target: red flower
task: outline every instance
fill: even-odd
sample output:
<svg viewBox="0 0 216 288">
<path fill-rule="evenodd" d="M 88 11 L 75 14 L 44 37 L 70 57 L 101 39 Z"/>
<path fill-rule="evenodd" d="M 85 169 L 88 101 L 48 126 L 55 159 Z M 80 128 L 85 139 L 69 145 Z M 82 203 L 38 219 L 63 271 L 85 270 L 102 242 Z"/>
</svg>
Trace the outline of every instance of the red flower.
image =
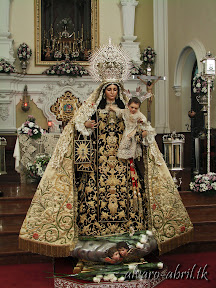
<svg viewBox="0 0 216 288">
<path fill-rule="evenodd" d="M 153 204 L 152 207 L 153 210 L 157 209 L 156 208 L 156 204 Z"/>
<path fill-rule="evenodd" d="M 185 226 L 182 226 L 180 229 L 181 232 L 184 232 L 185 230 Z"/>
<path fill-rule="evenodd" d="M 33 236 L 34 239 L 37 240 L 38 240 L 39 236 L 38 233 L 34 233 Z"/>
<path fill-rule="evenodd" d="M 72 204 L 71 203 L 67 203 L 66 207 L 71 210 L 72 208 Z"/>
</svg>

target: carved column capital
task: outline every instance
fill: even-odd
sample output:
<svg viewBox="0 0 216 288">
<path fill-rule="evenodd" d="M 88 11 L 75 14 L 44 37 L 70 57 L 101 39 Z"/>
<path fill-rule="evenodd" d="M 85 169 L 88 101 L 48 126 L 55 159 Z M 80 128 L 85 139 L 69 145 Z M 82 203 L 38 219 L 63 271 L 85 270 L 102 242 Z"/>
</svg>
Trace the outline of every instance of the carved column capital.
<svg viewBox="0 0 216 288">
<path fill-rule="evenodd" d="M 181 86 L 174 86 L 172 87 L 175 93 L 175 96 L 180 97 L 181 96 L 182 88 Z"/>
</svg>

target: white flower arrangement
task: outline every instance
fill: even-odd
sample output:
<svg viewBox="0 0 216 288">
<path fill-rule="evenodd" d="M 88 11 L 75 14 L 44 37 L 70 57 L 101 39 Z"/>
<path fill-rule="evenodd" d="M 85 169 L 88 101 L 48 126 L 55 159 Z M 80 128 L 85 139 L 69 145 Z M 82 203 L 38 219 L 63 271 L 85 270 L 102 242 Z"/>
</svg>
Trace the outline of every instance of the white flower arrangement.
<svg viewBox="0 0 216 288">
<path fill-rule="evenodd" d="M 42 177 L 48 164 L 51 157 L 49 156 L 51 155 L 42 154 L 38 154 L 36 157 L 34 162 L 32 163 L 28 163 L 27 166 L 27 173 L 29 177 L 38 180 L 40 180 Z"/>
<path fill-rule="evenodd" d="M 17 50 L 17 53 L 19 60 L 29 60 L 32 54 L 32 50 L 30 48 L 26 43 L 21 43 L 23 44 L 20 44 Z"/>
<path fill-rule="evenodd" d="M 15 73 L 16 71 L 14 66 L 6 60 L 2 58 L 1 60 L 0 58 L 0 73 L 9 73 L 7 74 L 11 73 Z"/>
<path fill-rule="evenodd" d="M 50 75 L 59 75 L 57 76 L 65 75 L 75 77 L 79 76 L 80 77 L 89 75 L 88 72 L 83 66 L 75 64 L 72 62 L 68 60 L 67 61 L 63 61 L 57 64 L 52 66 L 43 72 L 43 74 Z"/>
<path fill-rule="evenodd" d="M 149 65 L 153 65 L 155 61 L 156 54 L 154 50 L 154 49 L 149 46 L 146 48 L 145 48 L 142 54 L 143 63 L 146 65 L 151 64 Z"/>
<path fill-rule="evenodd" d="M 211 192 L 215 192 L 216 190 L 216 173 L 210 172 L 208 174 L 204 174 L 196 175 L 193 182 L 190 182 L 189 186 L 191 191 L 202 193 Z"/>
<path fill-rule="evenodd" d="M 193 79 L 193 92 L 198 95 L 203 95 L 207 94 L 208 90 L 208 83 L 206 79 L 200 74 L 196 74 L 196 75 Z M 213 88 L 213 81 L 211 85 L 210 86 L 211 91 Z"/>
<path fill-rule="evenodd" d="M 45 131 L 36 124 L 34 116 L 30 115 L 28 115 L 28 119 L 23 123 L 21 127 L 18 128 L 18 134 L 26 134 L 30 137 L 34 139 L 39 139 L 44 132 Z"/>
<path fill-rule="evenodd" d="M 132 63 L 130 71 L 132 75 L 140 75 L 144 74 L 144 70 L 141 68 L 143 67 L 141 67 L 135 63 L 136 62 L 131 61 Z"/>
</svg>

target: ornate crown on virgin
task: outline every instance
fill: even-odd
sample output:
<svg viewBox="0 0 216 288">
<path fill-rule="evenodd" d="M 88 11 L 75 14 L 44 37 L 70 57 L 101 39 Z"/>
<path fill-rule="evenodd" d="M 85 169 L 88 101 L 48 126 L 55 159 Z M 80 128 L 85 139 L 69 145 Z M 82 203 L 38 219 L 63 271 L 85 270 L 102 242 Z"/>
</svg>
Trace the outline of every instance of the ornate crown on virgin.
<svg viewBox="0 0 216 288">
<path fill-rule="evenodd" d="M 105 82 L 107 81 L 112 82 L 116 81 L 121 82 L 127 80 L 130 76 L 131 63 L 131 59 L 127 52 L 120 47 L 115 45 L 111 44 L 111 38 L 109 38 L 109 44 L 101 47 L 95 50 L 92 54 L 89 59 L 89 66 L 88 70 L 93 79 L 97 82 Z"/>
</svg>

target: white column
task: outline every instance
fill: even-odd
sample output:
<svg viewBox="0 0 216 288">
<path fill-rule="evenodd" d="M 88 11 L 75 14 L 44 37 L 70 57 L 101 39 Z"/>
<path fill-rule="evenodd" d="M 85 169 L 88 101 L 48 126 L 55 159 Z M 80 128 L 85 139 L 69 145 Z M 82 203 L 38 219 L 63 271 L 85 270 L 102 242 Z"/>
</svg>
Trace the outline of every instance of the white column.
<svg viewBox="0 0 216 288">
<path fill-rule="evenodd" d="M 135 12 L 135 8 L 138 4 L 138 1 L 134 0 L 121 0 L 122 9 L 123 23 L 123 29 L 124 33 L 123 38 L 125 42 L 121 42 L 122 47 L 128 52 L 132 59 L 136 64 L 141 65 L 142 61 L 140 59 L 140 53 L 139 42 L 134 42 L 132 41 L 136 40 L 137 36 L 134 36 L 134 32 Z"/>
<path fill-rule="evenodd" d="M 155 85 L 155 126 L 157 133 L 170 133 L 169 122 L 169 86 L 168 63 L 168 13 L 167 0 L 154 0 L 154 7 L 153 5 L 154 13 L 154 48 L 157 54 L 157 60 L 155 64 L 155 75 L 166 76 L 166 81 L 159 81 L 157 85 Z"/>
<path fill-rule="evenodd" d="M 13 48 L 12 46 L 13 40 L 9 38 L 11 34 L 9 30 L 9 26 L 10 4 L 11 0 L 0 0 L 0 58 L 4 58 L 8 60 L 9 60 L 9 62 L 13 63 L 15 59 L 14 60 L 13 53 Z"/>
</svg>

